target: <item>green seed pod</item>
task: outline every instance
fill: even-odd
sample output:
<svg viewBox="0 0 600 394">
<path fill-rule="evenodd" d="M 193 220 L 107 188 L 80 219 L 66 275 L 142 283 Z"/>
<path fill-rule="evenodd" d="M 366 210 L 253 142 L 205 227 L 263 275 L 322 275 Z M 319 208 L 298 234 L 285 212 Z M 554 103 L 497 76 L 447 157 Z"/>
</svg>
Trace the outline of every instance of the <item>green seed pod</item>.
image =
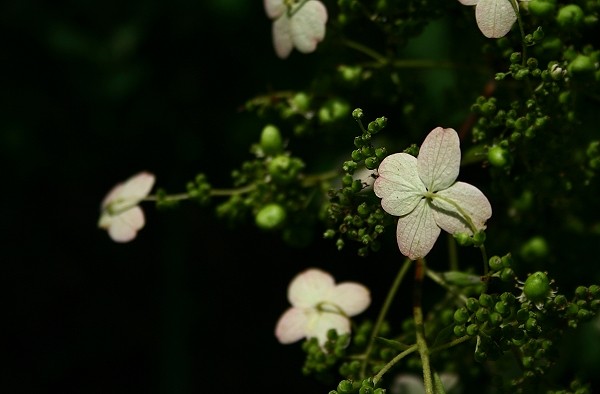
<svg viewBox="0 0 600 394">
<path fill-rule="evenodd" d="M 280 205 L 275 203 L 271 203 L 264 206 L 257 214 L 255 218 L 255 222 L 258 227 L 265 230 L 272 230 L 281 227 L 286 218 L 286 210 Z"/>
<path fill-rule="evenodd" d="M 523 292 L 526 298 L 532 302 L 537 303 L 545 300 L 551 293 L 550 280 L 544 272 L 539 271 L 535 273 L 528 276 L 523 287 Z"/>
</svg>

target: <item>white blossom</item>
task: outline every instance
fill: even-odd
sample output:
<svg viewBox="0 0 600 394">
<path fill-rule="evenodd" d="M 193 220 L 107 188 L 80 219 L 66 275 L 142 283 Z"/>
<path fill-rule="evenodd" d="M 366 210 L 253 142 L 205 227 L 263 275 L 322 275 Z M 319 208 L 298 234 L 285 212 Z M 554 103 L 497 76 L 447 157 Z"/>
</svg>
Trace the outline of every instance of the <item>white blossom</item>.
<svg viewBox="0 0 600 394">
<path fill-rule="evenodd" d="M 477 24 L 481 32 L 488 38 L 499 38 L 505 36 L 511 29 L 514 24 L 517 20 L 517 15 L 510 0 L 458 0 L 461 4 L 469 6 L 475 6 L 475 15 Z"/>
<path fill-rule="evenodd" d="M 401 253 L 414 260 L 426 256 L 435 243 L 442 229 L 452 234 L 461 233 L 473 234 L 477 231 L 485 229 L 485 222 L 491 217 L 492 211 L 489 201 L 481 191 L 468 183 L 456 182 L 459 171 L 461 157 L 459 136 L 454 129 L 437 127 L 429 133 L 421 147 L 417 158 L 407 153 L 392 154 L 383 160 L 378 169 L 378 176 L 374 184 L 374 193 L 381 198 L 382 208 L 388 213 L 399 217 L 397 227 L 397 240 Z"/>
</svg>

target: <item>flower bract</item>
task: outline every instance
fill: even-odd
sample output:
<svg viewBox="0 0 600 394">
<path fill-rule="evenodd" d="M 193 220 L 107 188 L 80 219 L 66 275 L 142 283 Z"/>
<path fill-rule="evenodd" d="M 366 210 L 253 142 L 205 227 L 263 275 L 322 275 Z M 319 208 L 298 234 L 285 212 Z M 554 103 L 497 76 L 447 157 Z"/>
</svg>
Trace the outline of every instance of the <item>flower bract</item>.
<svg viewBox="0 0 600 394">
<path fill-rule="evenodd" d="M 265 0 L 264 4 L 267 15 L 274 20 L 272 28 L 273 44 L 278 57 L 284 59 L 288 57 L 293 49 L 295 48 L 302 53 L 310 53 L 315 51 L 317 44 L 323 40 L 325 36 L 325 27 L 328 17 L 327 11 L 323 3 L 317 0 Z"/>
<path fill-rule="evenodd" d="M 101 205 L 101 215 L 98 224 L 99 227 L 108 231 L 109 236 L 116 242 L 124 243 L 133 240 L 136 236 L 138 231 L 144 226 L 145 222 L 143 211 L 138 205 L 140 201 L 147 197 L 153 186 L 155 181 L 155 176 L 147 172 L 140 172 L 122 183 L 116 185 L 107 195 L 104 199 Z"/>
<path fill-rule="evenodd" d="M 482 33 L 489 38 L 499 38 L 505 36 L 511 29 L 517 19 L 517 15 L 510 0 L 458 0 L 463 5 L 475 6 L 475 13 L 477 25 Z"/>
<path fill-rule="evenodd" d="M 311 268 L 297 275 L 289 285 L 287 296 L 291 305 L 279 319 L 276 325 L 275 334 L 280 343 L 289 344 L 305 338 L 311 338 L 316 337 L 322 346 L 327 342 L 327 333 L 330 329 L 334 329 L 341 335 L 351 331 L 349 318 L 363 312 L 369 305 L 371 300 L 369 290 L 361 284 L 353 282 L 344 282 L 336 284 L 334 279 L 330 274 L 319 269 Z"/>
<path fill-rule="evenodd" d="M 485 222 L 491 217 L 492 211 L 489 201 L 479 189 L 467 183 L 456 181 L 459 171 L 461 156 L 459 136 L 454 129 L 438 127 L 429 133 L 419 150 L 418 158 L 406 153 L 392 154 L 383 160 L 378 169 L 378 176 L 374 184 L 374 193 L 381 198 L 382 208 L 391 215 L 399 216 L 397 227 L 397 239 L 400 250 L 404 255 L 414 260 L 426 256 L 435 243 L 442 229 L 452 234 L 461 233 L 473 234 L 485 229 Z"/>
</svg>

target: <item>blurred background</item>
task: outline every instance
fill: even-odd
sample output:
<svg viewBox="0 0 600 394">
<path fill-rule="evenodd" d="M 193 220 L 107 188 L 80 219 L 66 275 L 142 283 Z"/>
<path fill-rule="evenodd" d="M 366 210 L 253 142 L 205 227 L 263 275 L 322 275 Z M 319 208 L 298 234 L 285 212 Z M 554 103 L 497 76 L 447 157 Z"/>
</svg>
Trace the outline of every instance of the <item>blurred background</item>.
<svg viewBox="0 0 600 394">
<path fill-rule="evenodd" d="M 173 193 L 185 191 L 185 183 L 204 171 L 215 187 L 230 187 L 230 171 L 251 156 L 248 147 L 257 140 L 263 125 L 254 116 L 238 111 L 247 99 L 271 89 L 288 89 L 302 83 L 302 57 L 294 56 L 284 62 L 275 56 L 271 41 L 271 25 L 260 1 L 215 0 L 69 1 L 18 0 L 0 4 L 1 71 L 0 76 L 0 158 L 2 165 L 2 238 L 0 252 L 4 295 L 1 353 L 6 365 L 0 372 L 1 393 L 191 393 L 219 391 L 305 392 L 320 386 L 300 375 L 304 356 L 299 345 L 282 346 L 274 338 L 275 322 L 288 305 L 285 292 L 292 277 L 307 266 L 319 265 L 325 268 L 340 256 L 328 242 L 317 262 L 311 251 L 287 249 L 278 238 L 256 232 L 253 227 L 231 230 L 215 219 L 214 210 L 189 203 L 165 212 L 145 204 L 147 225 L 130 244 L 115 244 L 97 225 L 100 202 L 115 184 L 144 169 L 157 175 L 157 185 Z"/>
</svg>

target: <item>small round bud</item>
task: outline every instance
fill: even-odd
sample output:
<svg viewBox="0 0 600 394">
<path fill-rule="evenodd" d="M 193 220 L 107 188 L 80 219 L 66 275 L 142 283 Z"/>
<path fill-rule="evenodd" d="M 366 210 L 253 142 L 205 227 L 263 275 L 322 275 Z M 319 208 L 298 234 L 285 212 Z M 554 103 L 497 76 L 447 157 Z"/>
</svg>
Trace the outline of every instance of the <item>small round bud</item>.
<svg viewBox="0 0 600 394">
<path fill-rule="evenodd" d="M 456 325 L 455 327 L 454 325 L 453 331 L 456 336 L 461 336 L 465 335 L 466 331 L 466 329 L 464 325 Z"/>
<path fill-rule="evenodd" d="M 255 222 L 258 227 L 265 230 L 271 230 L 279 228 L 282 225 L 286 218 L 286 210 L 280 205 L 275 203 L 271 203 L 264 206 L 257 214 L 255 218 Z"/>
<path fill-rule="evenodd" d="M 527 299 L 535 303 L 540 302 L 547 298 L 551 292 L 550 282 L 548 277 L 544 272 L 538 271 L 527 278 L 523 287 L 523 293 Z"/>
<path fill-rule="evenodd" d="M 494 302 L 492 296 L 486 293 L 484 293 L 479 296 L 479 301 L 480 305 L 487 308 L 491 308 L 492 307 Z"/>
<path fill-rule="evenodd" d="M 505 282 L 508 282 L 515 279 L 515 273 L 513 269 L 511 268 L 505 268 L 500 271 L 500 279 Z"/>
<path fill-rule="evenodd" d="M 507 150 L 497 145 L 493 145 L 495 146 L 490 147 L 488 151 L 488 160 L 491 165 L 495 167 L 502 167 L 506 166 L 509 162 L 509 155 Z"/>
<path fill-rule="evenodd" d="M 564 29 L 573 29 L 577 28 L 582 24 L 584 17 L 584 13 L 580 6 L 573 4 L 569 4 L 560 8 L 557 14 L 556 19 L 558 25 Z"/>
<path fill-rule="evenodd" d="M 260 138 L 260 145 L 265 154 L 269 155 L 273 155 L 281 152 L 283 148 L 283 142 L 280 131 L 276 126 L 269 124 L 264 127 L 261 133 Z"/>
<path fill-rule="evenodd" d="M 474 336 L 478 334 L 479 332 L 479 328 L 477 324 L 470 324 L 466 329 L 466 334 L 470 336 Z"/>
<path fill-rule="evenodd" d="M 479 304 L 478 300 L 472 297 L 469 297 L 466 302 L 466 307 L 469 311 L 474 312 L 478 310 L 479 308 Z"/>
<path fill-rule="evenodd" d="M 502 259 L 498 256 L 492 256 L 489 260 L 488 262 L 490 269 L 494 271 L 498 271 L 502 269 L 503 268 Z"/>
<path fill-rule="evenodd" d="M 588 56 L 583 55 L 579 54 L 568 64 L 567 69 L 568 73 L 572 76 L 577 76 L 577 77 L 581 76 L 590 75 L 591 76 L 595 69 L 594 61 Z"/>
<path fill-rule="evenodd" d="M 460 308 L 455 311 L 453 317 L 456 324 L 463 324 L 467 322 L 469 318 L 469 314 L 466 308 Z"/>
<path fill-rule="evenodd" d="M 355 120 L 359 120 L 363 118 L 364 116 L 363 110 L 359 108 L 357 108 L 352 111 L 352 115 Z"/>
<path fill-rule="evenodd" d="M 556 7 L 556 0 L 531 0 L 528 4 L 528 8 L 530 13 L 535 16 L 542 18 L 550 17 L 554 14 Z"/>
</svg>

